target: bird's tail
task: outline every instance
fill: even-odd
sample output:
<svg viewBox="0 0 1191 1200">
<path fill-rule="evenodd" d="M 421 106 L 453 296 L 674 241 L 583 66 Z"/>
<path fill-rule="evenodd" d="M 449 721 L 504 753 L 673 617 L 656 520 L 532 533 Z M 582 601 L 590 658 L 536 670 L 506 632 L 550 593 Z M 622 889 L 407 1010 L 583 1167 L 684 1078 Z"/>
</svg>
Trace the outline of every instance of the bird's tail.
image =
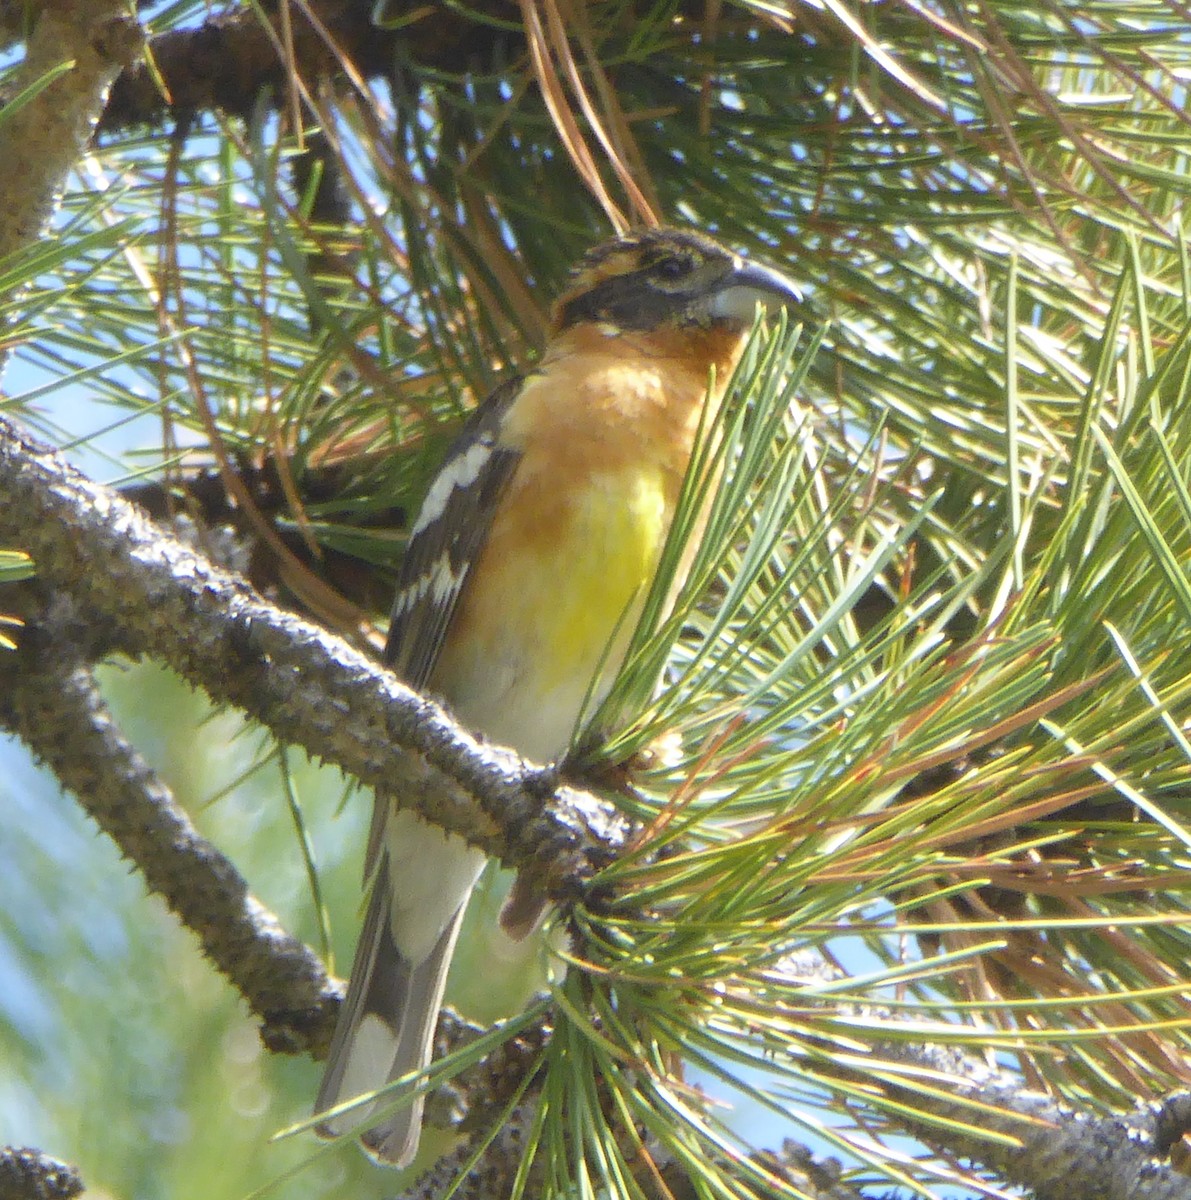
<svg viewBox="0 0 1191 1200">
<path fill-rule="evenodd" d="M 382 1087 L 403 1075 L 424 1069 L 430 1063 L 433 1038 L 451 957 L 466 905 L 466 897 L 424 961 L 414 963 L 401 953 L 392 936 L 388 862 L 382 862 L 373 885 L 366 919 L 357 948 L 347 996 L 343 1003 L 314 1110 L 317 1114 Z M 417 1153 L 424 1101 L 420 1097 L 367 1130 L 362 1139 L 365 1149 L 380 1162 L 398 1167 L 408 1166 Z M 316 1129 L 322 1137 L 337 1137 L 357 1127 L 385 1103 L 384 1099 L 326 1120 Z"/>
</svg>

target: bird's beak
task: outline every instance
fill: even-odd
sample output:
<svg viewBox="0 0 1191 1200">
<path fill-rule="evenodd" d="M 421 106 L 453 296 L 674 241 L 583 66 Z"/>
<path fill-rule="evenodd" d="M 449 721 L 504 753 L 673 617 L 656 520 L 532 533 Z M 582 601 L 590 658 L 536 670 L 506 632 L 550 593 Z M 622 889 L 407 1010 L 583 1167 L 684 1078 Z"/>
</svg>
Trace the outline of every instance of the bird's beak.
<svg viewBox="0 0 1191 1200">
<path fill-rule="evenodd" d="M 779 272 L 759 264 L 741 262 L 720 281 L 709 298 L 707 312 L 712 319 L 734 321 L 746 326 L 752 323 L 758 305 L 768 309 L 801 303 L 803 296 L 799 287 Z"/>
</svg>

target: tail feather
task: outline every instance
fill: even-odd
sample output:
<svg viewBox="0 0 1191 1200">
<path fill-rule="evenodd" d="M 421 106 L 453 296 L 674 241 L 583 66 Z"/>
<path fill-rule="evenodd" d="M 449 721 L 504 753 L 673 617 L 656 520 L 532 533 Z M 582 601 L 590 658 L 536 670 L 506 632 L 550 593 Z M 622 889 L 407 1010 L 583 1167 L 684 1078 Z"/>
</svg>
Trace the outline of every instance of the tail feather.
<svg viewBox="0 0 1191 1200">
<path fill-rule="evenodd" d="M 379 1088 L 402 1076 L 425 1068 L 430 1063 L 433 1039 L 449 966 L 466 904 L 466 898 L 442 932 L 429 955 L 417 964 L 401 953 L 392 935 L 388 860 L 379 866 L 355 958 L 348 993 L 341 1010 L 315 1107 L 316 1115 Z M 420 1097 L 369 1129 L 362 1138 L 365 1148 L 381 1162 L 399 1167 L 408 1166 L 417 1153 L 424 1100 Z M 317 1132 L 326 1137 L 340 1136 L 357 1127 L 386 1103 L 383 1099 L 320 1123 Z"/>
</svg>

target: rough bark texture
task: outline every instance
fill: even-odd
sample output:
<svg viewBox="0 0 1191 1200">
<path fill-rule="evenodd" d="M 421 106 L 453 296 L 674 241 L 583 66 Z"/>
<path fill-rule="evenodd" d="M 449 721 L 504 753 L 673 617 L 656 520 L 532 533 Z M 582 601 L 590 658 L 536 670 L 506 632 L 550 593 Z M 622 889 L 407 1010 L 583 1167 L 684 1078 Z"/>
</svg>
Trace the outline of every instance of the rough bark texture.
<svg viewBox="0 0 1191 1200">
<path fill-rule="evenodd" d="M 84 1191 L 84 1185 L 75 1168 L 30 1148 L 0 1147 L 0 1200 L 70 1200 Z"/>
</svg>

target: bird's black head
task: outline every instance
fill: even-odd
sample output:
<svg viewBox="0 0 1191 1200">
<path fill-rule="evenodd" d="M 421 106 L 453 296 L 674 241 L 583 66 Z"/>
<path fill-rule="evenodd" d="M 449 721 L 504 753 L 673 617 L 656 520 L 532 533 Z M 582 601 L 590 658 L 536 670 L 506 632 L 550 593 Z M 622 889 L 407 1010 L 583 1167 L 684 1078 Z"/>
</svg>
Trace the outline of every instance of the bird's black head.
<svg viewBox="0 0 1191 1200">
<path fill-rule="evenodd" d="M 651 229 L 616 238 L 591 250 L 573 271 L 569 286 L 554 307 L 552 327 L 556 333 L 581 323 L 596 323 L 611 332 L 646 331 L 667 328 L 722 326 L 742 330 L 751 325 L 757 304 L 776 306 L 795 303 L 802 298 L 797 286 L 776 271 L 763 266 L 749 263 L 704 235 L 668 229 Z"/>
</svg>

